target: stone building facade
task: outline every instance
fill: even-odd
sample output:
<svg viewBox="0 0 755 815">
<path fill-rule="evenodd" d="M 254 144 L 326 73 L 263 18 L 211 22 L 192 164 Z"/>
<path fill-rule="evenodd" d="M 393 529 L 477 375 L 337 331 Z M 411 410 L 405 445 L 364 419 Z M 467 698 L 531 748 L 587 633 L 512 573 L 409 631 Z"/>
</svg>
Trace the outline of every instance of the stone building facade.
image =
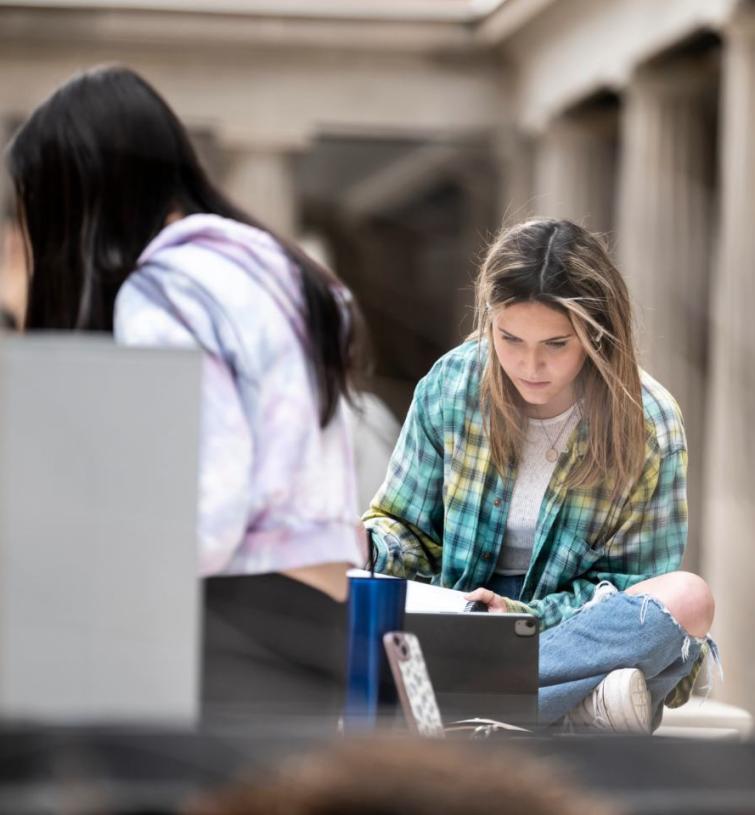
<svg viewBox="0 0 755 815">
<path fill-rule="evenodd" d="M 417 377 L 470 328 L 471 284 L 479 251 L 500 222 L 537 213 L 569 217 L 607 235 L 636 300 L 643 365 L 677 395 L 685 414 L 689 439 L 691 530 L 687 565 L 710 580 L 718 603 L 715 631 L 729 669 L 718 696 L 755 710 L 755 640 L 750 633 L 755 559 L 750 539 L 755 523 L 755 432 L 750 424 L 755 413 L 755 211 L 755 3 L 750 0 L 388 0 L 107 0 L 95 1 L 0 2 L 0 131 L 3 139 L 40 99 L 77 69 L 103 62 L 126 62 L 151 79 L 190 126 L 212 174 L 242 205 L 283 233 L 315 241 L 358 295 L 371 330 L 377 366 L 371 385 L 401 416 Z M 8 273 L 4 277 L 6 299 L 23 310 Z"/>
</svg>

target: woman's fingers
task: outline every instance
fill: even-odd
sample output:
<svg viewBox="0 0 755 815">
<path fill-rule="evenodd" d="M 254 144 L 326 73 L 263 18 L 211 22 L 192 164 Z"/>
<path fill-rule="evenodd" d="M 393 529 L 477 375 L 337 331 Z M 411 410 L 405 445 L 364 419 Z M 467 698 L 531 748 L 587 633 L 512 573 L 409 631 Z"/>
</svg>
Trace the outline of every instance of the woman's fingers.
<svg viewBox="0 0 755 815">
<path fill-rule="evenodd" d="M 472 602 L 481 602 L 488 606 L 489 611 L 506 612 L 507 610 L 506 599 L 496 594 L 491 590 L 483 588 L 478 588 L 470 593 L 465 595 L 465 599 Z"/>
<path fill-rule="evenodd" d="M 478 588 L 470 593 L 465 595 L 466 600 L 475 602 L 483 602 L 487 605 L 496 597 L 495 593 L 488 589 L 482 588 Z"/>
</svg>

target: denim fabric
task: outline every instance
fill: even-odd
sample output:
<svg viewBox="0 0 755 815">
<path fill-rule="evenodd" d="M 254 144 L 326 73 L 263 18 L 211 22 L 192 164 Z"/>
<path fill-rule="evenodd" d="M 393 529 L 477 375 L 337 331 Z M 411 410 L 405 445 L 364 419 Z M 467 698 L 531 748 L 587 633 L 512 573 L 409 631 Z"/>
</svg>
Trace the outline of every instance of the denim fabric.
<svg viewBox="0 0 755 815">
<path fill-rule="evenodd" d="M 486 588 L 488 588 L 497 594 L 504 597 L 515 600 L 519 600 L 524 582 L 525 575 L 505 575 L 494 573 L 486 584 Z"/>
<path fill-rule="evenodd" d="M 657 599 L 648 595 L 633 595 L 617 592 L 581 608 L 575 615 L 540 635 L 540 670 L 539 718 L 542 725 L 553 724 L 580 702 L 614 669 L 636 667 L 644 673 L 651 696 L 652 728 L 656 728 L 661 722 L 664 698 L 692 669 L 706 640 L 689 635 Z M 715 645 L 710 641 L 714 654 Z"/>
</svg>

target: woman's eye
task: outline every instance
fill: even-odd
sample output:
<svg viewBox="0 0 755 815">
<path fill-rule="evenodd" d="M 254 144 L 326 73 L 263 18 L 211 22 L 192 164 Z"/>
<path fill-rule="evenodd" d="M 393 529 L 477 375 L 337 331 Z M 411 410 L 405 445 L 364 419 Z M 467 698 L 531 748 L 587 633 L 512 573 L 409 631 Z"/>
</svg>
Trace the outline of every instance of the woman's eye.
<svg viewBox="0 0 755 815">
<path fill-rule="evenodd" d="M 507 334 L 501 334 L 502 339 L 507 342 L 512 344 L 521 342 L 518 338 L 506 335 Z"/>
<path fill-rule="evenodd" d="M 567 345 L 566 341 L 552 341 L 547 343 L 548 347 L 552 348 L 556 348 L 558 349 L 563 348 Z"/>
</svg>

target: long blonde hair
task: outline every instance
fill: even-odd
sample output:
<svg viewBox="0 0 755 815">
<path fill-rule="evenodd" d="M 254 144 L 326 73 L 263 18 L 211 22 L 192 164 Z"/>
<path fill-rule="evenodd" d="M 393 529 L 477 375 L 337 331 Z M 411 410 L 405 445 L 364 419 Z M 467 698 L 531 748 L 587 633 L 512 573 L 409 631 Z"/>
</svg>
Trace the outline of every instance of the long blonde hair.
<svg viewBox="0 0 755 815">
<path fill-rule="evenodd" d="M 612 497 L 629 486 L 641 470 L 645 454 L 645 430 L 640 378 L 633 337 L 631 303 L 624 280 L 611 261 L 602 240 L 570 221 L 537 218 L 503 230 L 489 248 L 478 277 L 475 337 L 488 341 L 488 354 L 481 380 L 481 406 L 494 462 L 500 473 L 519 460 L 528 423 L 523 400 L 494 355 L 491 311 L 498 307 L 521 302 L 538 302 L 567 314 L 587 355 L 578 382 L 583 420 L 586 424 L 587 442 L 586 452 L 566 477 L 569 488 L 605 484 Z"/>
</svg>

